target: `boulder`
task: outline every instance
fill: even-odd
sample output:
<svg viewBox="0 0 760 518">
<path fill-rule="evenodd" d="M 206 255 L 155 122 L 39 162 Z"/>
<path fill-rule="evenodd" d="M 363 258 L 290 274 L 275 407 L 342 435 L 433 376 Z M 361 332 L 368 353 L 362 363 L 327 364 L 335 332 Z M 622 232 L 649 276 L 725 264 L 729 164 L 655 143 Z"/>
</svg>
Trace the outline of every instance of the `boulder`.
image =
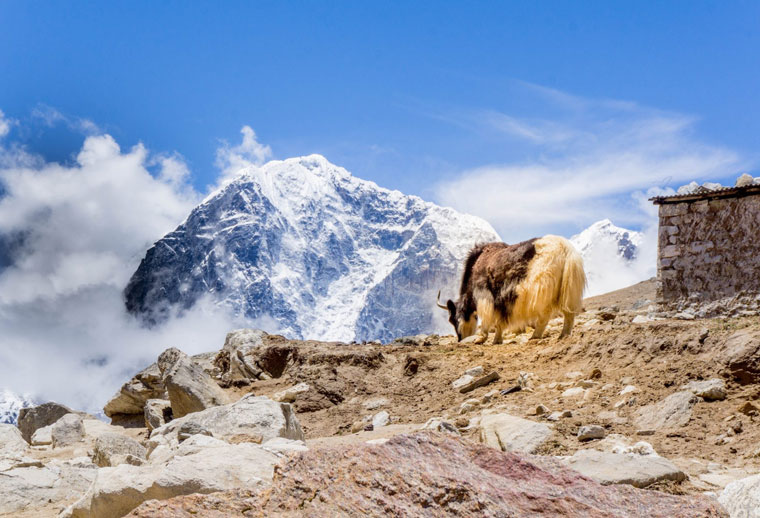
<svg viewBox="0 0 760 518">
<path fill-rule="evenodd" d="M 173 416 L 170 401 L 163 399 L 150 399 L 145 402 L 144 413 L 145 425 L 150 431 L 161 426 L 172 420 Z"/>
<path fill-rule="evenodd" d="M 139 465 L 145 461 L 147 452 L 145 447 L 135 440 L 127 436 L 116 433 L 105 433 L 96 438 L 92 459 L 95 464 L 101 467 L 110 467 L 125 463 Z"/>
<path fill-rule="evenodd" d="M 502 451 L 512 451 L 524 453 L 533 453 L 551 437 L 553 431 L 547 425 L 507 414 L 494 414 L 481 417 L 479 441 Z"/>
<path fill-rule="evenodd" d="M 732 518 L 760 518 L 760 474 L 758 474 L 729 483 L 718 496 L 718 500 L 728 512 Z"/>
<path fill-rule="evenodd" d="M 208 374 L 186 354 L 175 348 L 170 348 L 163 352 L 159 357 L 157 364 L 167 391 L 174 418 L 180 417 L 212 407 L 222 405 L 228 402 L 228 398 L 226 394 L 210 375 Z"/>
<path fill-rule="evenodd" d="M 25 513 L 24 516 L 56 516 L 58 509 L 69 504 L 82 496 L 90 486 L 96 475 L 96 469 L 79 467 L 69 462 L 63 462 L 54 460 L 43 466 L 38 462 L 33 465 L 21 465 L 2 472 L 0 487 L 0 516 L 15 516 L 31 509 L 37 510 L 34 515 Z M 51 509 L 49 515 L 40 511 L 53 503 L 57 509 Z"/>
<path fill-rule="evenodd" d="M 376 429 L 388 425 L 390 422 L 390 416 L 387 411 L 383 410 L 374 415 L 372 419 L 372 423 L 373 429 Z"/>
<path fill-rule="evenodd" d="M 239 487 L 254 488 L 271 482 L 275 465 L 279 459 L 278 455 L 259 446 L 250 444 L 233 445 L 211 439 L 199 448 L 189 448 L 174 457 L 165 465 L 132 466 L 127 464 L 99 469 L 95 481 L 85 496 L 69 508 L 63 516 L 74 518 L 120 518 L 145 501 L 153 499 L 163 500 L 174 496 L 195 493 L 208 493 Z"/>
<path fill-rule="evenodd" d="M 223 357 L 227 359 L 226 372 L 224 368 L 220 369 L 222 376 L 227 376 L 231 382 L 241 379 L 258 379 L 264 371 L 257 365 L 255 351 L 263 345 L 266 332 L 256 329 L 239 329 L 231 332 L 227 334 L 224 345 L 221 352 Z"/>
<path fill-rule="evenodd" d="M 726 398 L 727 393 L 724 380 L 716 378 L 704 381 L 692 381 L 682 387 L 683 388 L 690 391 L 697 396 L 709 401 L 722 400 Z"/>
<path fill-rule="evenodd" d="M 83 440 L 85 436 L 85 429 L 82 416 L 78 414 L 66 414 L 54 423 L 51 429 L 52 448 L 58 448 L 68 446 L 74 444 Z"/>
<path fill-rule="evenodd" d="M 249 394 L 232 404 L 214 407 L 182 417 L 154 430 L 150 437 L 161 435 L 176 439 L 181 428 L 193 426 L 206 430 L 218 439 L 230 439 L 241 434 L 259 434 L 263 441 L 276 437 L 281 437 L 298 440 L 304 440 L 303 432 L 293 410 L 289 404 L 276 402 L 266 397 Z"/>
<path fill-rule="evenodd" d="M 0 457 L 13 456 L 24 454 L 28 450 L 29 444 L 24 439 L 20 431 L 16 426 L 9 424 L 0 424 Z"/>
<path fill-rule="evenodd" d="M 658 430 L 677 427 L 686 425 L 691 417 L 691 411 L 693 406 L 697 401 L 697 397 L 690 391 L 681 391 L 670 395 L 658 403 L 647 405 L 643 407 L 637 412 L 634 420 L 634 424 L 637 429 L 644 430 Z"/>
<path fill-rule="evenodd" d="M 44 446 L 52 444 L 52 429 L 53 425 L 49 425 L 36 430 L 32 436 L 31 445 L 36 446 Z"/>
<path fill-rule="evenodd" d="M 700 495 L 676 496 L 622 485 L 604 486 L 544 458 L 534 457 L 529 460 L 511 452 L 504 452 L 467 442 L 449 435 L 422 432 L 411 435 L 398 435 L 382 444 L 352 444 L 310 450 L 286 461 L 268 490 L 258 491 L 244 488 L 207 495 L 191 495 L 160 502 L 147 502 L 132 512 L 129 518 L 251 516 L 282 517 L 321 516 L 476 516 L 486 518 L 513 516 L 558 516 L 595 518 L 624 517 L 668 518 L 719 517 L 724 515 L 718 504 Z"/>
<path fill-rule="evenodd" d="M 720 354 L 716 354 L 714 357 L 724 358 L 726 368 L 730 376 L 741 384 L 750 384 L 760 382 L 760 331 L 750 328 L 740 330 L 731 335 L 726 341 Z"/>
<path fill-rule="evenodd" d="M 657 482 L 666 480 L 679 482 L 685 479 L 686 475 L 669 461 L 661 457 L 653 455 L 640 455 L 604 452 L 595 450 L 586 449 L 577 451 L 573 456 L 563 459 L 564 463 L 571 468 L 592 479 L 604 485 L 615 484 L 627 484 L 639 488 L 643 488 Z"/>
<path fill-rule="evenodd" d="M 104 414 L 118 422 L 127 416 L 142 415 L 146 402 L 151 399 L 166 399 L 166 390 L 157 364 L 153 364 L 139 372 L 125 384 L 121 388 L 105 405 Z"/>
<path fill-rule="evenodd" d="M 63 405 L 53 402 L 49 402 L 38 406 L 25 408 L 20 409 L 17 422 L 17 425 L 25 441 L 30 442 L 33 434 L 38 429 L 50 425 L 54 423 L 65 414 L 73 413 L 74 411 Z"/>
</svg>

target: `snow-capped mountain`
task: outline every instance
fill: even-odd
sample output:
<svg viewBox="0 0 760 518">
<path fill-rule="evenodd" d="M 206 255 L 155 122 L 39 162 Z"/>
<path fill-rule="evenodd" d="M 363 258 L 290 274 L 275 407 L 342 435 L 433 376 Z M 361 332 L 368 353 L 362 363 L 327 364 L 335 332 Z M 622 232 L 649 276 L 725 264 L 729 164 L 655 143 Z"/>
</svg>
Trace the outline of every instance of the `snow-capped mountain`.
<svg viewBox="0 0 760 518">
<path fill-rule="evenodd" d="M 27 396 L 21 396 L 11 392 L 6 389 L 0 389 L 0 424 L 15 424 L 20 410 L 22 408 L 33 406 L 36 405 L 31 398 Z"/>
<path fill-rule="evenodd" d="M 593 224 L 570 239 L 582 255 L 588 280 L 587 296 L 592 296 L 628 286 L 651 277 L 655 272 L 655 258 L 641 258 L 645 235 L 641 232 L 629 230 L 615 226 L 608 218 Z"/>
<path fill-rule="evenodd" d="M 584 259 L 594 253 L 594 250 L 603 247 L 612 247 L 616 248 L 618 256 L 630 262 L 635 259 L 638 249 L 642 242 L 643 236 L 641 232 L 634 231 L 615 226 L 609 219 L 604 219 L 594 223 L 580 233 L 573 236 L 570 240 L 584 257 Z"/>
<path fill-rule="evenodd" d="M 124 291 L 128 310 L 152 323 L 162 322 L 172 311 L 186 309 L 205 297 L 264 328 L 277 331 L 289 337 L 329 340 L 387 340 L 398 336 L 446 329 L 445 314 L 433 304 L 438 288 L 451 297 L 455 293 L 461 264 L 469 248 L 477 242 L 499 240 L 497 233 L 487 222 L 357 178 L 317 154 L 248 168 L 201 203 L 180 226 L 151 247 Z"/>
</svg>

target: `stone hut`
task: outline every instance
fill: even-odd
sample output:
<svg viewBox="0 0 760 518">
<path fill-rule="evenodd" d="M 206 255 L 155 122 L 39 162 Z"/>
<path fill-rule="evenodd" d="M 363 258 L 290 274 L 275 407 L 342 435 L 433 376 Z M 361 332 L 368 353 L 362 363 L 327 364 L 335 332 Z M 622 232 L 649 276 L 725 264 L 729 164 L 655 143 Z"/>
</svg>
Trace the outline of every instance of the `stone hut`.
<svg viewBox="0 0 760 518">
<path fill-rule="evenodd" d="M 667 309 L 682 311 L 687 310 L 698 316 L 708 316 L 718 314 L 756 314 L 760 309 L 760 178 L 754 179 L 748 175 L 743 175 L 734 187 L 711 188 L 692 186 L 677 195 L 651 198 L 659 208 L 658 266 L 657 273 L 659 303 Z M 718 184 L 705 184 L 712 187 Z"/>
</svg>

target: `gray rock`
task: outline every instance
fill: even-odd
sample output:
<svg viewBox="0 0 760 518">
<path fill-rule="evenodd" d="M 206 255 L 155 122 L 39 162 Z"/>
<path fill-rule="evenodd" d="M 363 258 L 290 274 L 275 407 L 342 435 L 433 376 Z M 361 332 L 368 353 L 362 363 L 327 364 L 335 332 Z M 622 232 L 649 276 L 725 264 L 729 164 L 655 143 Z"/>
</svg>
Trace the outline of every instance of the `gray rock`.
<svg viewBox="0 0 760 518">
<path fill-rule="evenodd" d="M 228 398 L 226 394 L 213 379 L 198 365 L 183 352 L 175 348 L 170 348 L 163 352 L 159 357 L 157 364 L 167 391 L 174 418 L 180 417 L 212 407 L 222 405 L 228 402 Z"/>
<path fill-rule="evenodd" d="M 120 388 L 120 389 L 105 405 L 104 412 L 107 416 L 118 421 L 120 416 L 138 415 L 143 414 L 146 402 L 151 399 L 166 399 L 166 391 L 157 364 L 153 364 L 138 373 Z"/>
<path fill-rule="evenodd" d="M 690 391 L 681 391 L 670 395 L 661 401 L 657 403 L 644 406 L 637 412 L 634 420 L 634 424 L 637 429 L 648 430 L 658 430 L 682 426 L 687 424 L 691 416 L 692 407 L 697 401 L 697 397 Z"/>
<path fill-rule="evenodd" d="M 480 442 L 504 451 L 513 451 L 525 453 L 533 453 L 551 437 L 553 431 L 546 425 L 507 414 L 493 414 L 483 416 L 480 422 Z"/>
<path fill-rule="evenodd" d="M 64 515 L 73 518 L 117 518 L 126 514 L 143 502 L 150 499 L 164 499 L 192 493 L 208 493 L 242 487 L 250 488 L 269 484 L 272 480 L 274 465 L 279 461 L 279 456 L 257 445 L 247 444 L 232 445 L 210 439 L 202 448 L 189 448 L 171 459 L 165 466 L 155 465 L 134 466 L 125 464 L 113 467 L 99 469 L 97 478 L 85 496 L 68 509 Z"/>
<path fill-rule="evenodd" d="M 31 445 L 36 446 L 43 446 L 52 444 L 52 429 L 53 425 L 49 425 L 35 431 L 32 437 Z"/>
<path fill-rule="evenodd" d="M 17 425 L 25 441 L 30 442 L 33 434 L 38 429 L 53 424 L 64 415 L 69 413 L 73 413 L 74 411 L 63 405 L 53 402 L 49 402 L 38 406 L 20 409 L 17 422 Z"/>
<path fill-rule="evenodd" d="M 114 433 L 105 433 L 96 438 L 92 459 L 95 464 L 100 467 L 110 467 L 125 463 L 134 464 L 138 463 L 141 464 L 146 458 L 147 453 L 146 448 L 135 440 L 122 434 Z"/>
<path fill-rule="evenodd" d="M 604 485 L 615 484 L 627 484 L 642 488 L 663 480 L 680 481 L 685 479 L 686 475 L 669 461 L 659 456 L 612 453 L 586 449 L 577 451 L 572 457 L 560 459 L 571 468 L 595 480 Z"/>
<path fill-rule="evenodd" d="M 255 354 L 256 350 L 263 345 L 266 332 L 256 329 L 239 329 L 231 332 L 227 334 L 224 345 L 221 352 L 226 353 L 229 360 L 228 370 L 230 380 L 233 381 L 239 379 L 258 379 L 262 375 L 263 371 L 257 364 Z"/>
<path fill-rule="evenodd" d="M 23 438 L 20 432 L 16 426 L 9 424 L 0 424 L 0 458 L 10 456 L 16 456 L 25 453 L 28 449 L 29 445 Z"/>
<path fill-rule="evenodd" d="M 303 432 L 291 406 L 286 403 L 277 403 L 266 397 L 249 394 L 232 404 L 214 407 L 176 419 L 152 431 L 151 438 L 160 435 L 177 438 L 179 430 L 184 426 L 196 425 L 201 428 L 208 430 L 216 438 L 226 440 L 242 434 L 260 434 L 263 441 L 276 437 L 281 437 L 298 440 L 304 440 Z"/>
<path fill-rule="evenodd" d="M 725 344 L 718 357 L 723 358 L 727 369 L 731 376 L 737 381 L 742 384 L 760 383 L 760 331 L 750 328 L 740 330 L 733 334 L 726 340 Z"/>
<path fill-rule="evenodd" d="M 697 396 L 709 401 L 716 400 L 724 400 L 727 394 L 724 380 L 716 378 L 704 381 L 693 381 L 681 387 L 692 392 Z"/>
<path fill-rule="evenodd" d="M 58 448 L 68 446 L 74 444 L 83 440 L 85 436 L 85 429 L 82 416 L 77 414 L 66 414 L 54 423 L 51 430 L 52 446 Z"/>
<path fill-rule="evenodd" d="M 719 494 L 718 499 L 719 503 L 726 509 L 732 518 L 760 518 L 760 474 L 737 480 L 726 485 L 723 491 Z"/>
<path fill-rule="evenodd" d="M 28 514 L 29 510 L 43 509 L 54 503 L 58 509 L 69 504 L 82 496 L 91 485 L 96 475 L 96 469 L 75 466 L 68 462 L 52 461 L 43 467 L 41 464 L 25 466 L 22 465 L 3 472 L 0 487 L 0 516 L 16 516 L 27 510 L 26 516 L 55 516 L 57 509 L 49 511 L 50 515 L 46 515 L 43 511 L 36 515 Z"/>
<path fill-rule="evenodd" d="M 587 425 L 579 428 L 578 432 L 577 437 L 579 441 L 583 441 L 597 439 L 603 439 L 606 434 L 605 430 L 602 426 L 596 425 Z"/>
<path fill-rule="evenodd" d="M 384 410 L 377 413 L 372 419 L 372 425 L 374 429 L 388 425 L 390 422 L 390 414 Z"/>
<path fill-rule="evenodd" d="M 162 399 L 150 399 L 145 402 L 144 413 L 145 425 L 150 430 L 160 427 L 170 421 L 173 417 L 170 401 Z"/>
<path fill-rule="evenodd" d="M 454 435 L 460 435 L 460 433 L 456 426 L 448 421 L 440 417 L 435 417 L 428 420 L 422 428 L 424 430 L 432 430 L 437 432 L 453 434 Z"/>
</svg>

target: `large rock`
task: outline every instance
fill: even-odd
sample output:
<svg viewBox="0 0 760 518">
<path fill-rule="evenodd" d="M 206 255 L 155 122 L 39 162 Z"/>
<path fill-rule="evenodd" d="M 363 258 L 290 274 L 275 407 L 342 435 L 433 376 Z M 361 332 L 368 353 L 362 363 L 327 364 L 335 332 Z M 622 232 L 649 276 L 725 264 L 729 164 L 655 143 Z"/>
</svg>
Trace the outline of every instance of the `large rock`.
<svg viewBox="0 0 760 518">
<path fill-rule="evenodd" d="M 278 455 L 259 446 L 250 444 L 232 445 L 211 439 L 198 448 L 190 449 L 188 454 L 176 456 L 165 465 L 155 465 L 135 466 L 124 464 L 115 467 L 99 469 L 95 481 L 84 497 L 73 505 L 64 515 L 73 518 L 118 518 L 128 513 L 142 502 L 153 499 L 166 499 L 174 496 L 195 493 L 207 493 L 240 487 L 252 488 L 271 483 L 274 467 L 279 460 Z"/>
<path fill-rule="evenodd" d="M 26 452 L 29 446 L 29 444 L 24 440 L 20 431 L 16 426 L 9 424 L 0 424 L 0 457 L 20 455 Z"/>
<path fill-rule="evenodd" d="M 506 414 L 494 414 L 485 416 L 481 419 L 480 428 L 480 441 L 492 447 L 505 451 L 512 451 L 524 453 L 533 453 L 550 438 L 552 431 L 547 425 Z"/>
<path fill-rule="evenodd" d="M 23 437 L 27 442 L 31 442 L 32 436 L 37 429 L 53 424 L 61 417 L 74 411 L 63 405 L 53 402 L 49 402 L 35 407 L 22 408 L 19 413 L 17 425 Z"/>
<path fill-rule="evenodd" d="M 276 402 L 266 397 L 249 394 L 232 404 L 214 407 L 176 419 L 152 432 L 151 437 L 158 435 L 167 436 L 179 440 L 178 435 L 181 429 L 191 429 L 204 430 L 219 439 L 230 440 L 238 436 L 246 436 L 257 435 L 264 441 L 276 437 L 299 440 L 304 440 L 303 432 L 294 412 L 289 404 Z"/>
<path fill-rule="evenodd" d="M 255 351 L 263 345 L 263 340 L 267 333 L 257 329 L 239 329 L 227 334 L 224 345 L 216 359 L 221 371 L 221 376 L 232 382 L 242 379 L 256 379 L 260 377 L 263 371 L 256 361 Z"/>
<path fill-rule="evenodd" d="M 165 399 L 166 391 L 157 364 L 153 364 L 139 372 L 125 384 L 121 388 L 105 405 L 104 412 L 107 416 L 113 418 L 118 416 L 137 415 L 142 414 L 146 402 L 150 399 Z"/>
<path fill-rule="evenodd" d="M 644 406 L 636 413 L 634 423 L 638 430 L 658 430 L 683 426 L 689 422 L 693 405 L 698 401 L 697 397 L 689 390 L 674 393 L 657 403 Z"/>
<path fill-rule="evenodd" d="M 52 444 L 54 448 L 58 448 L 71 445 L 83 440 L 85 436 L 85 429 L 82 416 L 78 414 L 66 414 L 53 424 L 51 430 L 51 434 Z"/>
<path fill-rule="evenodd" d="M 227 403 L 228 399 L 227 395 L 211 377 L 186 354 L 175 348 L 170 348 L 163 352 L 158 358 L 158 366 L 171 403 L 172 413 L 175 418 Z"/>
<path fill-rule="evenodd" d="M 476 516 L 482 518 L 534 516 L 603 518 L 618 517 L 673 518 L 714 517 L 725 516 L 717 504 L 703 496 L 675 496 L 621 485 L 605 486 L 537 456 L 528 461 L 515 453 L 499 451 L 442 434 L 419 433 L 412 435 L 398 435 L 383 444 L 356 444 L 317 449 L 299 454 L 277 469 L 277 477 L 266 492 L 243 489 L 206 495 L 193 495 L 162 502 L 147 502 L 130 514 L 132 518 L 162 518 L 188 516 L 196 518 L 262 516 L 271 518 L 305 516 L 410 516 Z"/>
<path fill-rule="evenodd" d="M 669 461 L 656 455 L 641 455 L 605 452 L 587 449 L 577 451 L 573 456 L 563 460 L 569 467 L 592 479 L 604 485 L 613 484 L 628 484 L 641 489 L 657 482 L 665 480 L 674 481 L 683 481 L 687 476 Z"/>
<path fill-rule="evenodd" d="M 54 425 L 49 425 L 36 430 L 32 436 L 31 445 L 36 446 L 44 446 L 52 444 L 52 429 Z"/>
<path fill-rule="evenodd" d="M 76 467 L 66 462 L 52 461 L 43 467 L 38 462 L 34 465 L 21 465 L 12 469 L 1 471 L 0 476 L 0 516 L 15 516 L 25 511 L 35 510 L 35 514 L 25 514 L 25 516 L 55 516 L 55 509 L 50 510 L 51 514 L 47 515 L 40 510 L 53 503 L 58 508 L 66 506 L 83 495 L 90 486 L 95 477 L 96 471 L 92 469 Z"/>
<path fill-rule="evenodd" d="M 127 436 L 116 433 L 105 433 L 96 438 L 93 455 L 93 462 L 101 467 L 110 467 L 125 463 L 139 465 L 146 459 L 147 452 L 145 447 L 135 440 Z"/>
<path fill-rule="evenodd" d="M 732 518 L 760 518 L 760 475 L 754 475 L 729 483 L 719 495 L 718 500 L 728 512 Z"/>
<path fill-rule="evenodd" d="M 726 341 L 719 357 L 723 358 L 729 374 L 737 381 L 742 384 L 760 383 L 760 331 L 750 328 L 738 331 L 729 337 Z"/>
<path fill-rule="evenodd" d="M 725 400 L 727 393 L 725 383 L 722 379 L 715 378 L 713 379 L 702 381 L 693 381 L 681 387 L 692 392 L 697 396 L 709 401 Z"/>
</svg>

